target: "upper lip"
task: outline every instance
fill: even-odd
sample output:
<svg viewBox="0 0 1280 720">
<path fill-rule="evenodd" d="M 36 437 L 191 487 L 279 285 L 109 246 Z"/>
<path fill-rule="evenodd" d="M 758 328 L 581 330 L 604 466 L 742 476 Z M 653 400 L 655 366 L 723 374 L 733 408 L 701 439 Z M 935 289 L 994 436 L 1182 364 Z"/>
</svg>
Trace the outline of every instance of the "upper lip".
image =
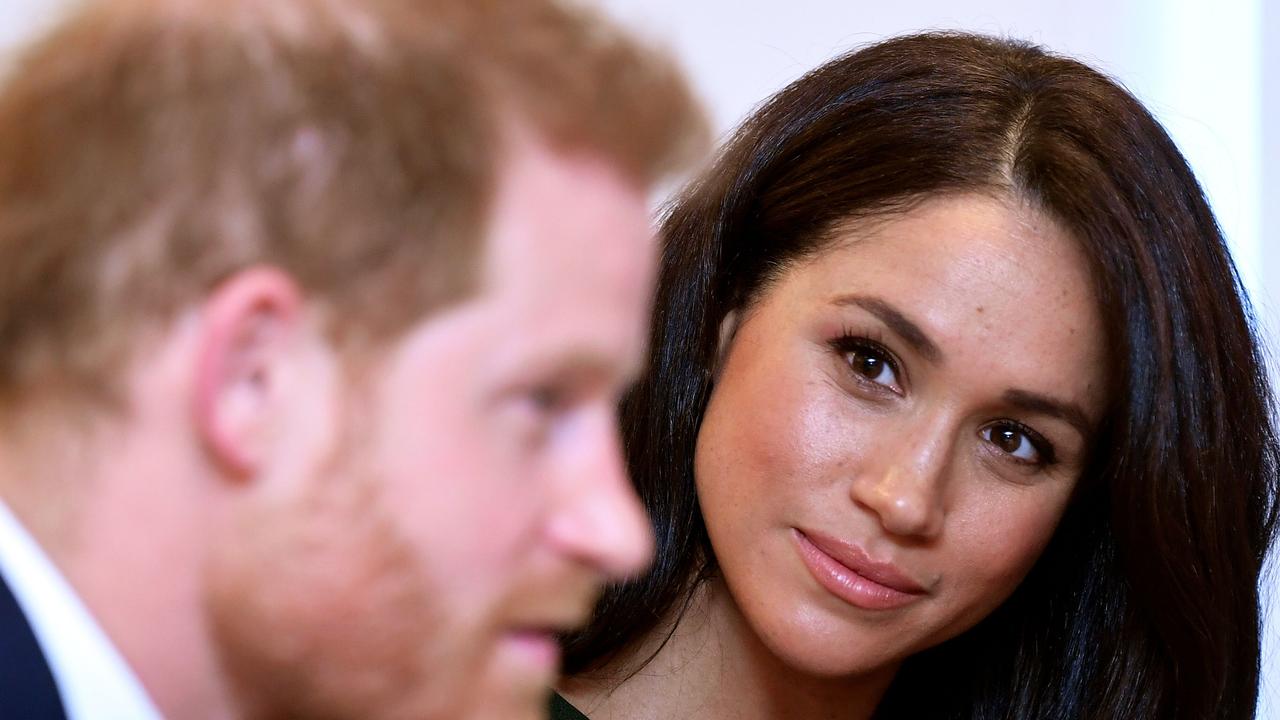
<svg viewBox="0 0 1280 720">
<path fill-rule="evenodd" d="M 524 632 L 544 632 L 550 634 L 563 634 L 573 632 L 585 626 L 591 618 L 597 595 L 593 593 L 569 597 L 546 595 L 539 601 L 529 600 L 527 606 L 520 608 L 508 618 L 506 625 L 510 630 Z"/>
<path fill-rule="evenodd" d="M 585 626 L 590 618 L 590 613 L 584 613 L 571 616 L 564 615 L 526 616 L 516 619 L 507 625 L 510 630 L 525 632 L 541 632 L 549 634 L 563 634 L 573 632 Z"/>
<path fill-rule="evenodd" d="M 857 574 L 879 584 L 904 593 L 924 595 L 927 591 L 925 587 L 892 562 L 874 560 L 861 546 L 812 530 L 797 530 L 814 546 Z"/>
<path fill-rule="evenodd" d="M 546 571 L 515 584 L 499 610 L 506 626 L 528 630 L 538 629 L 556 633 L 573 632 L 590 622 L 606 578 L 592 572 L 566 568 L 558 572 Z"/>
</svg>

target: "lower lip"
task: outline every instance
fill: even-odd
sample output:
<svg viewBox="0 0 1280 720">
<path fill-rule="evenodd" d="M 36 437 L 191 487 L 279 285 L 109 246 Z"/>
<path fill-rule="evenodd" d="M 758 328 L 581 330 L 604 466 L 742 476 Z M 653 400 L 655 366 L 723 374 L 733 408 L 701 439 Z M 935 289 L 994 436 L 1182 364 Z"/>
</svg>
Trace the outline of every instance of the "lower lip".
<svg viewBox="0 0 1280 720">
<path fill-rule="evenodd" d="M 923 595 L 904 592 L 875 582 L 859 574 L 813 545 L 803 533 L 797 530 L 793 532 L 800 556 L 814 579 L 826 590 L 844 602 L 865 610 L 889 610 L 902 607 L 920 599 Z"/>
<path fill-rule="evenodd" d="M 560 646 L 555 636 L 546 632 L 520 630 L 507 633 L 503 639 L 504 648 L 522 665 L 532 666 L 552 674 L 558 672 L 561 654 Z"/>
</svg>

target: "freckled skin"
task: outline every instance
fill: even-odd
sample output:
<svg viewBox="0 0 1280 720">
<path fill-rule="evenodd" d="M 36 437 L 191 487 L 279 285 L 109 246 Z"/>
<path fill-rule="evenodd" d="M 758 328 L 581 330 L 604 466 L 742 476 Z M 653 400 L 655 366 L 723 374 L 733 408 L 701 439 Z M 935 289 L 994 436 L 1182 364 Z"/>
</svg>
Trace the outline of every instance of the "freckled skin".
<svg viewBox="0 0 1280 720">
<path fill-rule="evenodd" d="M 726 653 L 747 652 L 756 639 L 766 652 L 755 663 L 763 675 L 771 665 L 836 682 L 893 671 L 903 659 L 969 629 L 1007 598 L 1035 562 L 1057 526 L 1084 464 L 1087 440 L 1065 420 L 1012 407 L 1004 399 L 1009 388 L 1038 393 L 1075 404 L 1094 422 L 1105 404 L 1103 331 L 1086 263 L 1071 237 L 1026 205 L 974 195 L 933 200 L 902 216 L 847 230 L 836 247 L 791 269 L 743 316 L 726 352 L 698 440 L 695 467 L 699 499 L 725 584 L 709 600 L 712 615 L 742 615 L 753 640 L 730 641 Z M 893 562 L 928 590 L 917 602 L 891 611 L 869 611 L 852 606 L 820 587 L 797 555 L 792 528 L 817 530 L 859 545 L 874 559 Z M 896 357 L 898 392 L 889 392 L 852 371 L 847 358 L 831 348 L 831 340 L 847 331 L 873 339 Z M 944 355 L 939 363 L 930 363 L 863 308 L 833 305 L 832 299 L 849 293 L 880 298 L 913 319 Z M 1044 468 L 1021 464 L 983 436 L 984 429 L 1007 418 L 1026 424 L 1052 444 L 1058 461 Z"/>
</svg>

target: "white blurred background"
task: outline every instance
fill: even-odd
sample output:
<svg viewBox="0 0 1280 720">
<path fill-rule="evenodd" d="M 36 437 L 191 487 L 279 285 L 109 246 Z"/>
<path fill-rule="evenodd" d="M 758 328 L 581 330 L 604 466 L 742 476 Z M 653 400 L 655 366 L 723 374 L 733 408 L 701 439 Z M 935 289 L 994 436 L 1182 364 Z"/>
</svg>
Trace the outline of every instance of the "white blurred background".
<svg viewBox="0 0 1280 720">
<path fill-rule="evenodd" d="M 1266 0 L 905 0 L 872 3 L 850 0 L 596 0 L 639 31 L 666 44 L 682 59 L 711 110 L 718 132 L 727 132 L 760 101 L 812 67 L 848 49 L 899 33 L 927 29 L 964 29 L 1028 39 L 1080 58 L 1117 78 L 1146 103 L 1168 129 L 1196 171 L 1216 211 L 1269 338 L 1280 328 L 1280 3 Z M 60 11 L 78 0 L 0 0 L 0 68 L 4 53 L 55 19 Z M 1269 619 L 1263 662 L 1264 682 L 1258 718 L 1280 720 L 1280 581 L 1275 572 L 1267 583 Z"/>
</svg>

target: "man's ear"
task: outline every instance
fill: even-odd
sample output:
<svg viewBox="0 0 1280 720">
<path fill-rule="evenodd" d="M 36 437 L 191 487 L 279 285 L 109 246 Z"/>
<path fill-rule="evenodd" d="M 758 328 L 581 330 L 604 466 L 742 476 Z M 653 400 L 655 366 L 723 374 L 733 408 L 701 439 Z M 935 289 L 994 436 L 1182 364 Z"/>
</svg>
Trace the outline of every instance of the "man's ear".
<svg viewBox="0 0 1280 720">
<path fill-rule="evenodd" d="M 206 299 L 200 312 L 194 383 L 195 428 L 210 458 L 232 476 L 247 478 L 257 472 L 263 463 L 273 429 L 273 415 L 280 409 L 282 385 L 290 358 L 290 348 L 303 321 L 301 290 L 292 278 L 278 269 L 259 267 L 241 271 L 224 281 Z"/>
<path fill-rule="evenodd" d="M 722 320 L 718 332 L 718 341 L 715 365 L 712 377 L 713 383 L 718 380 L 728 353 L 729 348 L 738 329 L 740 316 L 736 309 L 728 312 Z"/>
</svg>

